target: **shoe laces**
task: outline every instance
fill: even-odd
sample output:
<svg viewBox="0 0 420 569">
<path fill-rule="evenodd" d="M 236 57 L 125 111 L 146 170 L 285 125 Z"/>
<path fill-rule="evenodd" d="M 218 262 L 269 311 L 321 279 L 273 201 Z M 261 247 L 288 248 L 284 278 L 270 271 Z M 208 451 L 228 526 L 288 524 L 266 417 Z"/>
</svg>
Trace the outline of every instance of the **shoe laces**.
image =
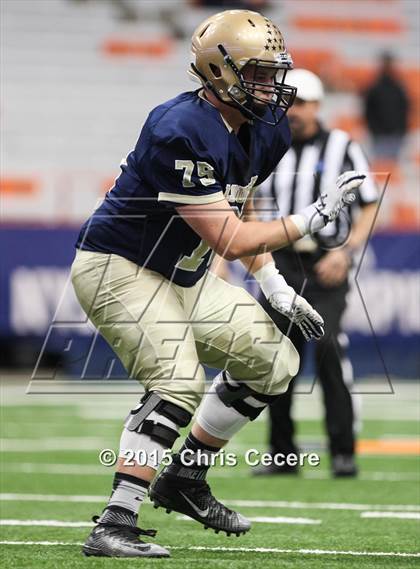
<svg viewBox="0 0 420 569">
<path fill-rule="evenodd" d="M 209 485 L 205 482 L 191 489 L 198 498 L 203 497 L 207 497 L 210 501 L 212 506 L 215 506 L 220 509 L 223 508 L 229 515 L 235 513 L 228 508 L 214 497 L 212 493 Z"/>
</svg>

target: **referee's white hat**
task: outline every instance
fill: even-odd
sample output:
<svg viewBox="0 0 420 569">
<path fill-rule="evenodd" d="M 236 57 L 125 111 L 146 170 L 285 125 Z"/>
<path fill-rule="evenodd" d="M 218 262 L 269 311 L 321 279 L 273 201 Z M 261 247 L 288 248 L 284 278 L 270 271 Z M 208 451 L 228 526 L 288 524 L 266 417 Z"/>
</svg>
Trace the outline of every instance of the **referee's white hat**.
<svg viewBox="0 0 420 569">
<path fill-rule="evenodd" d="M 310 71 L 305 69 L 294 69 L 287 72 L 287 82 L 289 85 L 297 87 L 297 92 L 296 97 L 306 102 L 313 101 L 321 101 L 324 96 L 324 90 L 322 82 L 317 75 Z"/>
</svg>

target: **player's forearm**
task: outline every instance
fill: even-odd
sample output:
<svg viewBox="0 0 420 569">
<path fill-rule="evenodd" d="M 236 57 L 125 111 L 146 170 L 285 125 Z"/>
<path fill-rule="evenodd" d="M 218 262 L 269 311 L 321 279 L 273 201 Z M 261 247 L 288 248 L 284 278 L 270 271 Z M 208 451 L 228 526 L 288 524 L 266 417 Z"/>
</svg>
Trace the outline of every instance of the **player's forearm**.
<svg viewBox="0 0 420 569">
<path fill-rule="evenodd" d="M 273 263 L 273 256 L 269 253 L 264 253 L 259 255 L 247 257 L 244 257 L 240 259 L 242 263 L 245 267 L 249 273 L 253 274 L 259 270 L 265 265 L 269 263 Z"/>
<path fill-rule="evenodd" d="M 267 222 L 255 221 L 244 222 L 236 216 L 227 201 L 223 200 L 207 206 L 198 206 L 192 205 L 180 206 L 177 210 L 185 222 L 219 255 L 229 261 L 273 251 L 283 247 L 298 239 L 309 230 L 309 224 L 304 222 L 304 216 L 300 215 L 293 216 L 294 221 L 289 217 Z M 299 227 L 299 218 L 303 221 Z"/>
<path fill-rule="evenodd" d="M 354 192 L 361 184 L 366 176 L 350 171 L 339 176 L 334 187 L 320 199 L 297 213 L 289 217 L 267 222 L 253 221 L 243 222 L 236 216 L 225 198 L 211 204 L 178 206 L 176 209 L 183 219 L 201 238 L 206 244 L 222 257 L 230 261 L 241 258 L 277 250 L 297 240 L 306 234 L 319 231 L 336 218 L 340 210 L 355 199 Z"/>
<path fill-rule="evenodd" d="M 264 222 L 252 221 L 238 224 L 237 230 L 227 247 L 227 249 L 223 255 L 230 260 L 247 257 L 277 250 L 288 245 L 302 237 L 302 233 L 294 222 L 289 216 L 278 220 Z"/>
<path fill-rule="evenodd" d="M 243 247 L 253 249 L 251 256 L 239 256 L 243 265 L 247 268 L 250 273 L 254 273 L 260 269 L 265 265 L 273 262 L 273 257 L 268 251 L 273 251 L 289 244 L 292 239 L 291 232 L 294 236 L 295 223 L 292 222 L 292 228 L 289 227 L 289 223 L 284 220 L 280 220 L 273 222 L 261 222 L 258 218 L 257 212 L 255 210 L 253 195 L 245 203 L 241 219 L 243 223 L 239 227 L 239 234 L 240 232 Z M 280 237 L 278 226 L 279 222 L 284 233 Z M 267 243 L 261 240 L 266 233 Z M 234 249 L 237 244 L 236 238 L 232 244 Z M 299 231 L 298 238 L 302 236 Z M 272 244 L 270 247 L 268 243 Z"/>
</svg>

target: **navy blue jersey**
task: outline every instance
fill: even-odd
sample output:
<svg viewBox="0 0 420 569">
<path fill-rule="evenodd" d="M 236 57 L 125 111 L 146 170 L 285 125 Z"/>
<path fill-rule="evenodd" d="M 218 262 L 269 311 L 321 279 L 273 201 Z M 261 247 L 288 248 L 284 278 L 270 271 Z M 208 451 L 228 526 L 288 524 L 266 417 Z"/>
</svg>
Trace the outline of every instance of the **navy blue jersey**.
<svg viewBox="0 0 420 569">
<path fill-rule="evenodd" d="M 147 119 L 135 148 L 121 165 L 122 172 L 100 206 L 82 227 L 76 246 L 84 250 L 117 254 L 163 275 L 177 284 L 188 287 L 193 285 L 204 275 L 211 253 L 207 245 L 177 213 L 176 208 L 185 204 L 211 204 L 226 198 L 231 206 L 240 210 L 250 192 L 267 178 L 290 146 L 290 133 L 286 117 L 276 128 L 257 121 L 249 126 L 247 151 L 216 108 L 195 92 L 184 93 L 154 109 Z"/>
</svg>

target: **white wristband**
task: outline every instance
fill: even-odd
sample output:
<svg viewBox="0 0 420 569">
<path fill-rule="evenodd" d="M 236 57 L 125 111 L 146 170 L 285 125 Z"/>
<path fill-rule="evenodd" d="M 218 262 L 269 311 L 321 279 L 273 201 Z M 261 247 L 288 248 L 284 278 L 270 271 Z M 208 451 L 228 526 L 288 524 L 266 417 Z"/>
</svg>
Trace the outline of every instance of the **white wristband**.
<svg viewBox="0 0 420 569">
<path fill-rule="evenodd" d="M 302 210 L 297 214 L 291 215 L 290 218 L 296 226 L 300 232 L 302 236 L 312 233 L 316 232 L 324 228 L 326 224 L 326 217 L 319 212 L 315 204 L 311 204 L 311 205 Z"/>
<path fill-rule="evenodd" d="M 269 299 L 272 294 L 288 286 L 283 276 L 279 274 L 278 270 L 275 266 L 274 262 L 269 262 L 260 269 L 253 274 L 254 278 L 258 283 L 265 297 Z"/>
<path fill-rule="evenodd" d="M 301 236 L 305 236 L 307 233 L 308 225 L 306 220 L 305 217 L 299 214 L 292 214 L 294 215 L 290 215 L 290 219 L 295 225 L 299 231 Z"/>
<path fill-rule="evenodd" d="M 279 273 L 273 261 L 271 261 L 262 266 L 259 270 L 256 271 L 253 275 L 256 281 L 260 284 L 266 279 L 274 275 L 280 274 Z"/>
</svg>

